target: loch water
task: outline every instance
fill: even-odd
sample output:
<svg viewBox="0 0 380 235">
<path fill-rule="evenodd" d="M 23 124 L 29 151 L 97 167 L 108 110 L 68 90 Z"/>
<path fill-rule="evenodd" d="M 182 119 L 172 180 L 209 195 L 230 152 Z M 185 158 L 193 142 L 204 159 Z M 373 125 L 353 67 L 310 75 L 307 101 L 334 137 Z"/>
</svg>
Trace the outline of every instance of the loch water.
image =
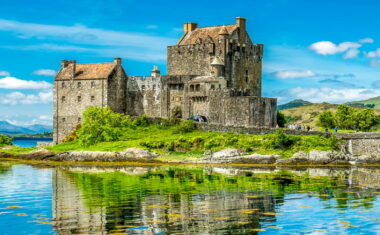
<svg viewBox="0 0 380 235">
<path fill-rule="evenodd" d="M 380 230 L 380 168 L 294 168 L 198 166 L 110 166 L 104 167 L 82 166 L 61 166 L 27 165 L 14 162 L 0 162 L 0 234 L 378 234 Z"/>
</svg>

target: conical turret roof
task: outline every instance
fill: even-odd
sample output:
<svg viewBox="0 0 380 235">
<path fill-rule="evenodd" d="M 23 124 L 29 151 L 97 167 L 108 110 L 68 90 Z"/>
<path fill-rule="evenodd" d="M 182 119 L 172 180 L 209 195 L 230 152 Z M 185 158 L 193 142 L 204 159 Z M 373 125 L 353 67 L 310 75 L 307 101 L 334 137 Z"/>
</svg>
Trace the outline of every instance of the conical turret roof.
<svg viewBox="0 0 380 235">
<path fill-rule="evenodd" d="M 224 67 L 224 63 L 217 57 L 215 57 L 211 63 L 211 65 L 223 65 Z"/>
</svg>

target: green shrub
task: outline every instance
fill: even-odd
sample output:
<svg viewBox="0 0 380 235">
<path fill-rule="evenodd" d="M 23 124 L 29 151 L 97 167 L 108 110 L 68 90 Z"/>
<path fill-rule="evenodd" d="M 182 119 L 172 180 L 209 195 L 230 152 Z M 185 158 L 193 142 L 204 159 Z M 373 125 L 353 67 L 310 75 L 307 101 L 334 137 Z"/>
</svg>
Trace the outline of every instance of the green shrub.
<svg viewBox="0 0 380 235">
<path fill-rule="evenodd" d="M 269 135 L 266 142 L 266 147 L 269 148 L 289 149 L 290 148 L 298 142 L 301 138 L 301 136 L 289 135 L 285 134 L 282 130 L 278 129 L 280 130 L 276 130 L 276 133 L 272 135 Z"/>
<path fill-rule="evenodd" d="M 142 116 L 133 120 L 132 124 L 135 126 L 140 126 L 145 127 L 149 125 L 149 121 L 146 114 L 143 114 Z"/>
<path fill-rule="evenodd" d="M 8 145 L 12 145 L 12 139 L 14 139 L 5 135 L 0 134 L 0 146 Z"/>
<path fill-rule="evenodd" d="M 196 125 L 194 121 L 190 120 L 186 120 L 179 123 L 179 124 L 173 131 L 174 134 L 182 133 L 186 133 L 191 132 L 196 129 Z"/>
<path fill-rule="evenodd" d="M 62 142 L 64 143 L 73 141 L 73 140 L 77 139 L 78 132 L 81 127 L 81 124 L 78 124 L 75 129 L 75 130 L 70 133 L 69 135 L 64 138 Z"/>
</svg>

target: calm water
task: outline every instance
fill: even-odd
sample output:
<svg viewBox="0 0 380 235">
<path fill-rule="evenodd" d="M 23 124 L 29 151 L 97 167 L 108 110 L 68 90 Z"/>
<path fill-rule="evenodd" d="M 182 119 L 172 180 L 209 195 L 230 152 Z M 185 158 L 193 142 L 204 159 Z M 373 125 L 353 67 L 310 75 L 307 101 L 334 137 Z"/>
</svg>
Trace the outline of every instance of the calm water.
<svg viewBox="0 0 380 235">
<path fill-rule="evenodd" d="M 35 147 L 37 146 L 37 142 L 52 142 L 52 138 L 33 138 L 25 137 L 27 138 L 19 137 L 15 137 L 13 141 L 11 142 L 15 145 L 21 147 Z"/>
<path fill-rule="evenodd" d="M 86 167 L 36 167 L 3 161 L 0 165 L 0 234 L 138 234 L 323 234 L 380 234 L 380 168 L 304 168 L 300 169 L 258 168 L 186 167 L 165 166 L 159 167 L 110 167 L 106 168 Z"/>
</svg>

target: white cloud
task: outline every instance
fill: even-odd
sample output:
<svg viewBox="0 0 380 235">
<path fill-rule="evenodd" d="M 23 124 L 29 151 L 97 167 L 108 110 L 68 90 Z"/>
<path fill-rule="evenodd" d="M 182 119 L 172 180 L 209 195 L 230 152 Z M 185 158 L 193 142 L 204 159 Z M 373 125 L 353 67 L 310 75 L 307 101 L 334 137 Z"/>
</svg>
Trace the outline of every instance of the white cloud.
<svg viewBox="0 0 380 235">
<path fill-rule="evenodd" d="M 368 99 L 380 95 L 380 89 L 344 89 L 322 88 L 292 88 L 285 91 L 283 97 L 280 97 L 281 100 L 290 99 L 302 99 L 317 103 L 325 102 L 336 103 L 342 103 L 350 101 L 361 100 Z"/>
<path fill-rule="evenodd" d="M 37 70 L 33 72 L 33 74 L 45 76 L 52 76 L 56 75 L 56 71 L 55 70 L 47 69 L 39 69 L 41 70 Z"/>
<path fill-rule="evenodd" d="M 366 54 L 367 57 L 369 58 L 373 58 L 380 57 L 380 48 L 376 49 L 375 51 L 371 51 Z"/>
<path fill-rule="evenodd" d="M 344 56 L 345 59 L 350 59 L 355 58 L 359 54 L 359 50 L 356 49 L 359 48 L 363 45 L 355 42 L 343 42 L 339 44 L 335 44 L 329 41 L 319 41 L 321 42 L 317 42 L 310 45 L 309 48 L 310 49 L 314 51 L 318 54 L 325 55 L 332 55 L 347 52 Z"/>
<path fill-rule="evenodd" d="M 13 115 L 11 116 L 7 115 L 3 115 L 5 116 L 0 116 L 0 120 L 4 120 L 14 125 L 27 127 L 36 124 L 40 124 L 50 126 L 52 126 L 52 123 L 53 119 L 51 115 L 42 115 L 38 116 L 34 115 Z"/>
<path fill-rule="evenodd" d="M 360 40 L 359 39 L 359 43 L 363 43 L 361 44 L 368 43 L 374 43 L 374 39 L 370 38 L 364 38 Z"/>
<path fill-rule="evenodd" d="M 357 57 L 360 52 L 358 49 L 354 48 L 350 49 L 349 49 L 343 57 L 345 59 L 352 59 Z"/>
<path fill-rule="evenodd" d="M 2 97 L 0 97 L 0 103 L 3 104 L 11 105 L 24 104 L 46 104 L 52 102 L 52 91 L 47 91 L 49 92 L 40 92 L 37 94 L 26 94 L 19 92 L 12 92 L 7 94 Z"/>
<path fill-rule="evenodd" d="M 6 71 L 0 71 L 0 76 L 10 76 L 10 73 Z"/>
<path fill-rule="evenodd" d="M 305 78 L 317 76 L 316 75 L 313 71 L 307 70 L 282 70 L 284 71 L 279 71 L 272 73 L 272 76 L 276 78 L 283 79 L 301 78 Z"/>
<path fill-rule="evenodd" d="M 38 81 L 24 80 L 12 77 L 6 77 L 0 79 L 0 88 L 7 89 L 13 89 L 32 90 L 37 90 L 50 89 L 52 86 L 52 84 L 44 81 Z"/>
<path fill-rule="evenodd" d="M 31 38 L 36 39 L 43 43 L 38 46 L 43 46 L 47 47 L 51 50 L 70 50 L 95 52 L 107 56 L 107 52 L 111 51 L 114 56 L 126 57 L 139 60 L 144 59 L 145 61 L 152 60 L 165 60 L 165 52 L 166 46 L 176 43 L 176 39 L 167 37 L 147 35 L 142 33 L 106 30 L 95 28 L 89 28 L 83 25 L 64 26 L 29 23 L 0 19 L 0 31 L 5 31 L 17 33 L 22 39 L 27 40 Z M 17 48 L 22 49 L 33 49 L 32 46 L 22 46 Z M 138 58 L 130 57 L 137 53 L 144 55 Z M 3 45 L 2 48 L 15 48 L 14 46 L 9 46 Z M 53 43 L 51 41 L 58 41 Z"/>
</svg>

